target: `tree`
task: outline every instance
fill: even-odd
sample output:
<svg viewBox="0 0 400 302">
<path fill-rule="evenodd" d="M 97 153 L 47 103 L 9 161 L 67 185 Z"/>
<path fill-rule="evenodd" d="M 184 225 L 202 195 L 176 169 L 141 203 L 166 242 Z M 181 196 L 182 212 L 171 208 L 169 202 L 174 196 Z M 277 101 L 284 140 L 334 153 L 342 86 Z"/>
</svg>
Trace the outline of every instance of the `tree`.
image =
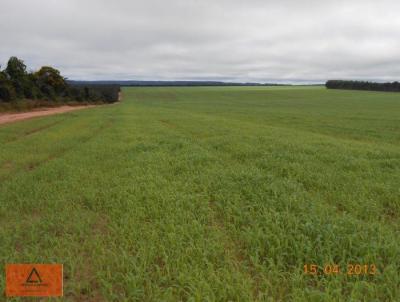
<svg viewBox="0 0 400 302">
<path fill-rule="evenodd" d="M 57 69 L 47 66 L 43 66 L 39 71 L 34 74 L 34 76 L 39 87 L 43 92 L 47 94 L 51 91 L 53 91 L 58 95 L 66 91 L 67 87 L 67 84 L 65 78 L 61 76 L 59 71 Z"/>
<path fill-rule="evenodd" d="M 16 99 L 17 95 L 14 88 L 12 84 L 8 83 L 2 83 L 4 84 L 0 84 L 0 101 L 8 102 Z"/>
<path fill-rule="evenodd" d="M 13 85 L 12 85 L 11 81 L 7 80 L 8 79 L 4 80 L 4 79 L 1 75 L 0 77 L 2 78 L 0 81 L 0 101 L 8 102 L 13 100 L 16 99 L 17 95 Z"/>
<path fill-rule="evenodd" d="M 7 80 L 7 77 L 4 71 L 1 71 L 1 65 L 0 68 L 0 83 Z"/>
<path fill-rule="evenodd" d="M 5 73 L 7 77 L 11 82 L 13 86 L 18 97 L 24 97 L 25 95 L 26 90 L 29 89 L 29 85 L 27 77 L 26 66 L 23 61 L 19 59 L 16 57 L 11 57 L 8 62 L 5 71 Z"/>
<path fill-rule="evenodd" d="M 69 96 L 73 99 L 79 102 L 85 101 L 84 100 L 84 98 L 83 93 L 81 88 L 76 86 L 71 86 L 68 91 Z"/>
<path fill-rule="evenodd" d="M 12 80 L 17 80 L 25 76 L 26 74 L 26 66 L 23 61 L 19 59 L 16 57 L 11 57 L 8 62 L 6 67 L 5 72 L 9 77 Z"/>
<path fill-rule="evenodd" d="M 15 99 L 16 97 L 16 93 L 11 81 L 8 79 L 7 75 L 4 71 L 0 71 L 0 101 L 8 102 Z"/>
<path fill-rule="evenodd" d="M 27 84 L 25 87 L 24 94 L 25 92 L 25 97 L 29 99 L 39 99 L 43 98 L 43 94 L 39 88 L 37 83 L 37 79 L 34 73 L 29 73 L 27 76 L 27 80 L 28 80 Z"/>
</svg>

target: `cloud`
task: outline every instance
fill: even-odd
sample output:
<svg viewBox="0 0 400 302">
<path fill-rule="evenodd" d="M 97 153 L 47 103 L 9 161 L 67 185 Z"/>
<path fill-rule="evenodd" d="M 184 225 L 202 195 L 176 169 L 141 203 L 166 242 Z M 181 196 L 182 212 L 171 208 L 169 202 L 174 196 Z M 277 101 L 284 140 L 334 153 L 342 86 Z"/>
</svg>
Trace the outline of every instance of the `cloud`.
<svg viewBox="0 0 400 302">
<path fill-rule="evenodd" d="M 0 60 L 4 65 L 10 56 L 15 55 L 22 58 L 35 69 L 43 65 L 57 66 L 67 77 L 74 79 L 169 79 L 184 80 L 199 79 L 245 81 L 303 81 L 316 82 L 334 78 L 346 78 L 380 80 L 400 80 L 400 18 L 396 15 L 400 8 L 400 2 L 393 0 L 374 1 L 370 0 L 335 1 L 297 0 L 268 1 L 264 0 L 173 0 L 169 1 L 155 0 L 117 0 L 113 1 L 97 0 L 2 0 L 0 15 Z"/>
</svg>

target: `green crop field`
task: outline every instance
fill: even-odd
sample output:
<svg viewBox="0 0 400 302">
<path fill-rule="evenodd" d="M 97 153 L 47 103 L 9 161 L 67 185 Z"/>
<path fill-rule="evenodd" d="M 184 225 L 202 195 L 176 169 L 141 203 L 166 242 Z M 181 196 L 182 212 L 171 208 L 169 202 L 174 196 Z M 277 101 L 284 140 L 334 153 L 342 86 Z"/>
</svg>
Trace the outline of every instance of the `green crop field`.
<svg viewBox="0 0 400 302">
<path fill-rule="evenodd" d="M 197 88 L 124 88 L 122 103 L 0 126 L 0 271 L 8 263 L 64 263 L 64 300 L 70 301 L 400 301 L 400 94 L 331 90 L 320 87 L 203 87 Z M 318 275 L 304 274 L 304 266 L 319 265 Z M 349 274 L 352 266 L 362 265 L 363 273 Z M 5 275 L 0 273 L 0 292 L 4 291 Z M 341 272 L 329 273 L 329 266 L 339 267 Z"/>
</svg>

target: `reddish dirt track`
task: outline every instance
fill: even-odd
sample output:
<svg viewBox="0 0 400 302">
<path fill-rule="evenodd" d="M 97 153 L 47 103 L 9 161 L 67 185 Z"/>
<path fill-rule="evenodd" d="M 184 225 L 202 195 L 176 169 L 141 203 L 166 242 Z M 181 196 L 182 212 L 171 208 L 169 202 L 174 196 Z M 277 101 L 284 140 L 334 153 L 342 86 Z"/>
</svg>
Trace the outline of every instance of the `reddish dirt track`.
<svg viewBox="0 0 400 302">
<path fill-rule="evenodd" d="M 95 107 L 94 105 L 90 105 L 88 106 L 64 106 L 53 108 L 45 108 L 33 111 L 20 113 L 10 113 L 0 114 L 0 125 L 19 121 L 33 118 L 37 117 L 46 116 L 50 115 L 63 113 L 82 109 L 87 108 Z"/>
</svg>

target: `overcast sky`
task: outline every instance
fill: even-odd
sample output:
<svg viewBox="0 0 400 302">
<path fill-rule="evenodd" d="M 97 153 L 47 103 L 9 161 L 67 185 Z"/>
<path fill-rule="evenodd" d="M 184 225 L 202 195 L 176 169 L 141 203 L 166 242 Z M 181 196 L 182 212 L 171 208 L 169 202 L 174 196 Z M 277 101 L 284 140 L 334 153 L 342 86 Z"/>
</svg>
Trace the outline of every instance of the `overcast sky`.
<svg viewBox="0 0 400 302">
<path fill-rule="evenodd" d="M 382 80 L 400 80 L 400 0 L 394 0 L 227 0 L 11 0 L 0 0 L 0 64 L 4 66 L 9 57 L 14 55 L 24 59 L 28 66 L 35 69 L 43 65 L 55 66 L 69 79 L 96 80 L 102 79 L 173 80 L 219 80 L 277 82 L 293 82 L 300 81 L 315 82 L 343 78 Z"/>
</svg>

